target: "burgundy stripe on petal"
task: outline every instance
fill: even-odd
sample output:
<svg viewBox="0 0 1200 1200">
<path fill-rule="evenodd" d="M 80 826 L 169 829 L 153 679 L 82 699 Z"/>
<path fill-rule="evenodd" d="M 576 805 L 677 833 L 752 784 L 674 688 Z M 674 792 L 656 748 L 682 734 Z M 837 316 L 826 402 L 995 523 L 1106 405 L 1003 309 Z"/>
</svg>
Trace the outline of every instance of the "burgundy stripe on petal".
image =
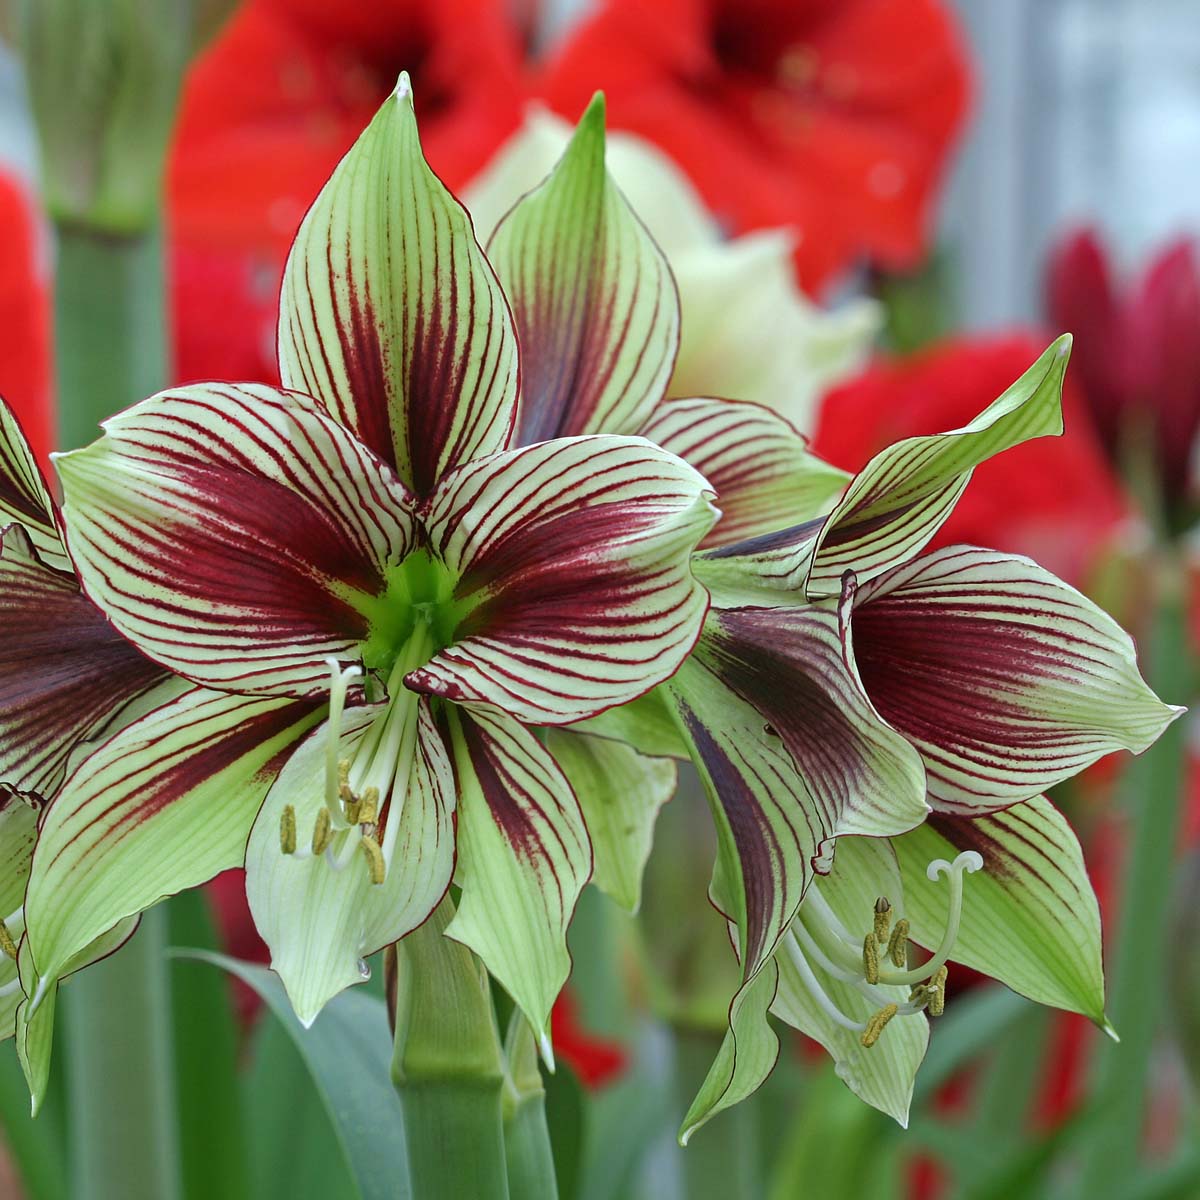
<svg viewBox="0 0 1200 1200">
<path fill-rule="evenodd" d="M 1160 702 L 1140 678 L 1133 641 L 1105 614 L 1075 590 L 1025 558 L 966 547 L 950 547 L 893 571 L 858 590 L 852 617 L 855 658 L 866 690 L 882 715 L 920 750 L 928 770 L 930 803 L 944 811 L 971 814 L 999 809 L 1033 796 L 1115 749 L 1144 750 L 1179 713 Z"/>
<path fill-rule="evenodd" d="M 3 531 L 0 547 L 0 617 L 5 635 L 0 641 L 0 783 L 49 797 L 61 784 L 72 749 L 100 732 L 122 707 L 167 676 L 164 670 L 146 658 L 111 626 L 97 607 L 80 592 L 76 579 L 41 563 L 23 527 L 12 525 Z"/>
<path fill-rule="evenodd" d="M 407 491 L 387 466 L 305 399 L 256 385 L 206 385 L 158 395 L 111 419 L 100 442 L 60 459 L 71 548 L 84 587 L 117 628 L 153 659 L 194 681 L 230 690 L 306 695 L 326 688 L 329 657 L 353 660 L 367 631 L 366 619 L 353 602 L 355 593 L 373 596 L 383 591 L 385 569 L 401 561 L 412 545 L 413 527 Z"/>
<path fill-rule="evenodd" d="M 426 522 L 431 544 L 457 579 L 454 598 L 464 612 L 452 645 L 407 679 L 410 687 L 456 700 L 489 702 L 529 723 L 560 724 L 582 719 L 638 696 L 673 673 L 696 641 L 708 598 L 690 574 L 690 553 L 714 520 L 705 481 L 685 463 L 641 439 L 586 437 L 557 440 L 477 461 L 449 476 L 433 499 Z"/>
<path fill-rule="evenodd" d="M 0 397 L 0 527 L 16 522 L 24 527 L 41 561 L 53 567 L 68 570 L 69 566 L 55 522 L 53 502 L 15 414 Z"/>
</svg>

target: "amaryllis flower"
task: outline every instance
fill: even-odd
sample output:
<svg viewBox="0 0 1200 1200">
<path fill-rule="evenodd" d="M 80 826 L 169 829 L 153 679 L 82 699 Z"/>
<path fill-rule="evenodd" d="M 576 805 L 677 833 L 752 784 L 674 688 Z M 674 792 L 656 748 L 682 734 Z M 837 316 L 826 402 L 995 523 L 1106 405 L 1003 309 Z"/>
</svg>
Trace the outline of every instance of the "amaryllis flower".
<svg viewBox="0 0 1200 1200">
<path fill-rule="evenodd" d="M 1117 481 L 1105 460 L 1083 409 L 1076 368 L 1066 376 L 1063 399 L 1066 427 L 1062 437 L 1033 439 L 977 466 L 970 485 L 931 544 L 936 547 L 957 543 L 982 545 L 1028 555 L 1079 587 L 1103 553 L 1111 549 L 1127 514 Z M 813 432 L 813 451 L 841 468 L 858 471 L 872 456 L 899 439 L 963 425 L 1001 391 L 1036 357 L 1040 347 L 1033 334 L 1015 333 L 998 336 L 949 339 L 901 359 L 880 359 L 865 371 L 833 388 L 823 397 Z"/>
<path fill-rule="evenodd" d="M 827 0 L 799 5 L 788 0 L 664 0 L 649 6 L 634 0 L 603 0 L 551 57 L 541 86 L 546 99 L 563 114 L 575 113 L 601 80 L 609 97 L 613 126 L 640 134 L 665 149 L 685 169 L 712 210 L 735 231 L 786 226 L 798 233 L 796 259 L 804 286 L 812 292 L 862 254 L 891 266 L 912 265 L 920 256 L 943 162 L 964 112 L 967 75 L 962 46 L 948 7 L 933 0 Z"/>
<path fill-rule="evenodd" d="M 188 74 L 169 170 L 169 217 L 177 379 L 245 378 L 274 382 L 274 318 L 284 260 L 308 204 L 392 88 L 401 68 L 408 67 L 415 81 L 424 142 L 440 177 L 455 189 L 474 173 L 519 122 L 524 93 L 518 32 L 504 5 L 493 0 L 402 0 L 398 3 L 350 0 L 332 7 L 320 0 L 246 0 Z"/>
<path fill-rule="evenodd" d="M 1193 243 L 1183 239 L 1164 248 L 1146 269 L 1139 282 L 1122 295 L 1102 243 L 1096 233 L 1087 229 L 1067 237 L 1053 250 L 1047 271 L 1047 305 L 1052 321 L 1077 331 L 1077 377 L 1102 445 L 1116 468 L 1124 470 L 1142 498 L 1159 507 L 1173 529 L 1184 527 L 1193 515 L 1194 487 L 1193 465 L 1200 425 L 1200 272 Z"/>
<path fill-rule="evenodd" d="M 362 957 L 421 925 L 455 879 L 462 896 L 448 934 L 473 948 L 523 1009 L 546 1046 L 549 1008 L 569 969 L 564 930 L 593 862 L 588 830 L 567 778 L 529 726 L 564 725 L 632 700 L 673 674 L 694 645 L 708 602 L 688 563 L 716 516 L 706 481 L 682 460 L 639 437 L 581 436 L 590 404 L 608 415 L 635 406 L 670 374 L 654 340 L 674 330 L 668 275 L 617 194 L 596 191 L 614 225 L 585 259 L 555 258 L 553 279 L 608 302 L 581 306 L 570 344 L 517 343 L 507 301 L 460 208 L 421 156 L 407 76 L 333 174 L 305 219 L 289 257 L 281 300 L 279 367 L 284 386 L 209 384 L 166 391 L 110 419 L 97 443 L 58 458 L 69 550 L 89 596 L 123 637 L 196 688 L 131 723 L 85 759 L 44 816 L 24 907 L 38 999 L 81 945 L 165 895 L 246 859 L 250 906 L 299 1015 L 310 1022 L 331 995 L 362 978 Z M 558 405 L 575 396 L 583 425 L 563 430 Z M 504 249 L 509 268 L 525 259 L 520 225 Z M 517 422 L 550 440 L 511 449 Z"/>
</svg>

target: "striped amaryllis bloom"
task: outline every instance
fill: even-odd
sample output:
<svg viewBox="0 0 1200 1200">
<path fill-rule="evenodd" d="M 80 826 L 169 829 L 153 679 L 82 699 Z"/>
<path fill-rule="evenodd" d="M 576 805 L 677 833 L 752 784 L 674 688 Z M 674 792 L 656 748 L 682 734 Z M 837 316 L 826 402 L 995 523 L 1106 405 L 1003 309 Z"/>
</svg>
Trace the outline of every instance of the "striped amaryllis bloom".
<svg viewBox="0 0 1200 1200">
<path fill-rule="evenodd" d="M 88 594 L 115 628 L 150 659 L 197 686 L 125 727 L 86 758 L 45 815 L 26 901 L 27 939 L 40 993 L 91 938 L 170 892 L 245 860 L 251 907 L 300 1018 L 310 1022 L 331 995 L 362 978 L 362 957 L 423 923 L 454 879 L 462 893 L 449 934 L 475 949 L 544 1037 L 550 1006 L 569 969 L 564 930 L 593 864 L 589 834 L 566 775 L 528 726 L 567 724 L 629 701 L 671 676 L 694 646 L 709 600 L 690 572 L 690 555 L 716 518 L 705 479 L 679 458 L 641 438 L 562 428 L 550 415 L 568 390 L 605 412 L 635 403 L 673 356 L 670 280 L 625 214 L 613 239 L 591 247 L 604 268 L 563 260 L 580 288 L 581 319 L 562 353 L 579 356 L 555 392 L 534 390 L 551 375 L 551 358 L 533 343 L 518 349 L 508 302 L 461 209 L 426 165 L 405 78 L 338 167 L 308 213 L 290 254 L 282 294 L 278 357 L 284 388 L 210 383 L 159 394 L 110 419 L 93 446 L 58 458 L 69 550 Z M 512 449 L 519 409 L 539 435 L 573 434 Z M 605 274 L 612 288 L 593 308 L 587 280 Z"/>
<path fill-rule="evenodd" d="M 648 696 L 556 736 L 561 740 L 584 733 L 629 741 L 647 754 L 691 756 L 707 786 L 720 840 L 713 899 L 730 921 L 743 966 L 743 984 L 731 1007 L 731 1036 L 685 1123 L 685 1133 L 757 1086 L 774 1060 L 776 1043 L 763 1017 L 777 990 L 779 962 L 802 914 L 820 932 L 816 880 L 833 868 L 838 841 L 914 837 L 932 826 L 946 835 L 927 857 L 946 862 L 956 889 L 976 853 L 996 876 L 1007 916 L 1031 925 L 1027 910 L 1048 904 L 1018 887 L 1021 834 L 983 838 L 974 822 L 1039 801 L 1039 792 L 1113 749 L 1144 750 L 1177 713 L 1160 702 L 1140 679 L 1131 640 L 1086 598 L 1022 557 L 960 547 L 917 558 L 946 520 L 979 462 L 1029 439 L 1062 433 L 1061 389 L 1070 339 L 1058 340 L 999 398 L 962 429 L 901 441 L 881 451 L 852 479 L 816 458 L 787 420 L 758 405 L 705 397 L 662 401 L 653 360 L 643 368 L 655 385 L 600 402 L 572 389 L 561 365 L 589 344 L 567 278 L 543 266 L 559 259 L 592 264 L 586 248 L 610 236 L 609 208 L 589 197 L 604 174 L 602 140 L 585 118 L 555 171 L 514 209 L 488 243 L 524 343 L 560 347 L 526 380 L 532 430 L 636 432 L 692 463 L 716 488 L 723 516 L 695 555 L 694 568 L 714 599 L 695 650 L 674 676 Z M 869 1060 L 891 1083 L 883 1091 L 860 1064 L 861 1093 L 898 1117 L 905 1113 L 918 1054 L 907 1069 L 886 1048 Z M 1025 955 L 959 954 L 1021 987 L 1044 940 L 1029 936 Z M 1069 856 L 1055 854 L 1029 870 L 1059 896 L 1086 890 L 1086 875 L 1068 875 Z M 1094 986 L 1065 995 L 1034 983 L 1024 990 L 1104 1020 Z M 879 1039 L 908 1054 L 919 1040 L 926 1004 L 904 1000 L 918 1031 Z M 835 1041 L 795 1003 L 781 1014 L 825 1041 L 846 1065 Z M 1076 921 L 1061 920 L 1098 959 L 1098 938 L 1081 905 Z M 874 1013 L 852 1012 L 838 1030 L 865 1026 Z M 1051 809 L 1052 840 L 1071 836 Z M 844 939 L 850 915 L 825 923 Z M 875 887 L 904 896 L 879 872 Z M 598 298 L 611 295 L 602 277 L 592 284 Z M 933 885 L 905 880 L 905 894 Z"/>
</svg>

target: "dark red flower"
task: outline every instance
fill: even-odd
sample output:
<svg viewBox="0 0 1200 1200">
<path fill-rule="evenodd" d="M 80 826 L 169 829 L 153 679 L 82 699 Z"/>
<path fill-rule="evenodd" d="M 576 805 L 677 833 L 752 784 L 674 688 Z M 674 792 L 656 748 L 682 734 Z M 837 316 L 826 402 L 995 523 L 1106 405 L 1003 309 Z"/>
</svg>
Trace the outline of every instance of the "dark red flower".
<svg viewBox="0 0 1200 1200">
<path fill-rule="evenodd" d="M 1066 237 L 1052 253 L 1047 270 L 1047 304 L 1053 323 L 1076 334 L 1072 371 L 1079 380 L 1102 445 L 1114 464 L 1127 468 L 1139 452 L 1150 461 L 1133 462 L 1133 470 L 1152 468 L 1167 518 L 1181 517 L 1192 492 L 1192 458 L 1200 428 L 1200 272 L 1193 243 L 1183 239 L 1168 245 L 1153 259 L 1139 281 L 1120 295 L 1104 248 L 1094 231 L 1085 230 Z"/>
<path fill-rule="evenodd" d="M 0 329 L 4 330 L 0 347 L 0 394 L 15 412 L 35 453 L 44 461 L 52 446 L 54 422 L 51 395 L 50 295 L 45 255 L 40 243 L 39 230 L 30 200 L 16 181 L 0 175 L 0 230 L 4 230 L 0 251 Z"/>
<path fill-rule="evenodd" d="M 520 122 L 525 94 L 519 32 L 502 0 L 273 0 L 248 0 L 193 68 L 185 86 L 180 123 L 168 174 L 177 378 L 273 379 L 275 311 L 283 263 L 300 220 L 333 168 L 394 86 L 401 69 L 411 74 L 424 147 L 436 170 L 453 190 L 465 183 Z"/>
<path fill-rule="evenodd" d="M 1100 550 L 1110 541 L 1124 513 L 1120 490 L 1107 468 L 1086 420 L 1079 420 L 1080 399 L 1069 384 L 1065 397 L 1066 431 L 1063 437 L 1033 440 L 981 465 L 933 546 L 962 542 L 1028 554 L 1071 582 L 1080 583 Z M 961 427 L 1001 393 L 1033 362 L 1044 343 L 1031 335 L 1015 334 L 998 338 L 950 340 L 906 359 L 878 362 L 859 377 L 829 393 L 822 405 L 813 447 L 818 453 L 845 469 L 856 470 L 874 453 L 900 438 Z"/>
<path fill-rule="evenodd" d="M 604 1086 L 624 1070 L 627 1056 L 619 1044 L 585 1030 L 580 1022 L 576 1001 L 569 987 L 561 992 L 553 1008 L 551 1018 L 553 1043 L 556 1055 L 569 1064 L 586 1087 L 595 1088 Z"/>
<path fill-rule="evenodd" d="M 597 87 L 606 90 L 611 126 L 640 133 L 663 148 L 686 170 L 713 210 L 735 231 L 789 224 L 801 232 L 797 260 L 802 282 L 812 291 L 862 254 L 888 266 L 912 266 L 924 249 L 931 204 L 946 156 L 967 107 L 967 68 L 959 35 L 946 7 L 933 0 L 608 0 L 567 39 L 548 65 L 543 87 L 551 105 L 573 120 Z"/>
</svg>

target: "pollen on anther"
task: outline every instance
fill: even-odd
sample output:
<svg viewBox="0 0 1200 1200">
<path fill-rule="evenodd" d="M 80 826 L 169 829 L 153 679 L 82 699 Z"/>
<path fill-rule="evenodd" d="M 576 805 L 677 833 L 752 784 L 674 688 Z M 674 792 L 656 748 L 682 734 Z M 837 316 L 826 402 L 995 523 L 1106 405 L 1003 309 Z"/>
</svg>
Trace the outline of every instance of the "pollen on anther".
<svg viewBox="0 0 1200 1200">
<path fill-rule="evenodd" d="M 355 823 L 360 824 L 374 824 L 378 821 L 379 807 L 379 791 L 377 787 L 373 786 L 366 788 L 359 802 L 357 815 Z"/>
<path fill-rule="evenodd" d="M 318 813 L 312 835 L 311 848 L 314 856 L 320 856 L 329 845 L 332 840 L 332 818 L 328 807 L 322 806 Z"/>
<path fill-rule="evenodd" d="M 905 967 L 907 960 L 907 944 L 909 936 L 909 922 L 902 918 L 896 922 L 888 942 L 887 953 L 889 959 L 896 967 Z"/>
<path fill-rule="evenodd" d="M 930 992 L 928 1007 L 929 1014 L 935 1017 L 940 1016 L 944 1013 L 946 990 L 946 984 L 948 976 L 948 969 L 944 964 L 934 975 L 930 981 L 929 988 Z"/>
<path fill-rule="evenodd" d="M 7 926 L 4 921 L 0 920 L 0 951 L 9 958 L 15 961 L 18 956 L 18 950 L 15 942 Z"/>
<path fill-rule="evenodd" d="M 280 845 L 283 854 L 290 855 L 295 852 L 297 844 L 297 837 L 296 816 L 294 807 L 289 804 L 284 807 L 280 817 Z"/>
<path fill-rule="evenodd" d="M 382 885 L 386 877 L 386 865 L 381 847 L 374 837 L 365 834 L 360 841 L 361 848 L 367 861 L 371 883 L 375 885 Z"/>
<path fill-rule="evenodd" d="M 869 1048 L 875 1044 L 886 1026 L 899 1010 L 896 1003 L 890 1003 L 868 1018 L 865 1031 L 861 1034 L 860 1042 L 863 1047 Z"/>
<path fill-rule="evenodd" d="M 863 969 L 866 982 L 873 985 L 879 983 L 879 960 L 877 944 L 875 935 L 873 931 L 866 936 L 863 945 Z"/>
<path fill-rule="evenodd" d="M 887 943 L 892 910 L 889 900 L 881 895 L 876 901 L 874 911 L 874 932 L 876 940 L 881 945 Z"/>
</svg>

